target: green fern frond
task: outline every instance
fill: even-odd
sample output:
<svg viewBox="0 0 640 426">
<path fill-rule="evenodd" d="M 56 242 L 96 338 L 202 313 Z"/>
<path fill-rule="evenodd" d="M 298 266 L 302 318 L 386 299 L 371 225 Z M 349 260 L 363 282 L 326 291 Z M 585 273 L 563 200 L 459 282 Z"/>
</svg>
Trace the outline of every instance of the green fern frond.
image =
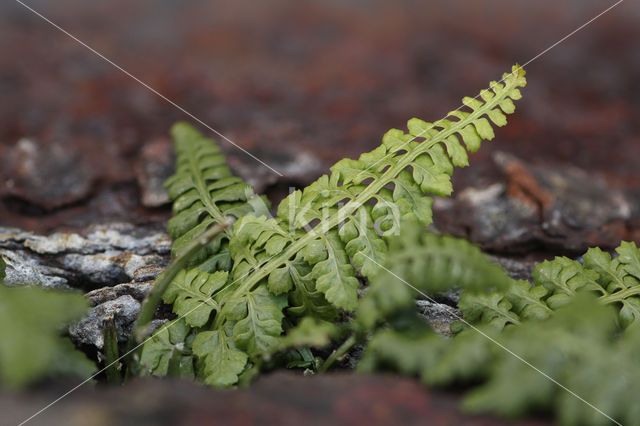
<svg viewBox="0 0 640 426">
<path fill-rule="evenodd" d="M 578 294 L 556 312 L 554 316 L 542 321 L 525 321 L 519 326 L 500 331 L 484 324 L 478 330 L 466 329 L 452 339 L 445 339 L 433 333 L 423 333 L 420 338 L 411 338 L 404 332 L 389 330 L 374 337 L 363 360 L 363 369 L 390 369 L 421 377 L 426 383 L 443 385 L 461 383 L 476 386 L 467 394 L 462 407 L 471 412 L 490 412 L 510 417 L 541 411 L 553 412 L 563 425 L 592 425 L 609 424 L 609 420 L 593 407 L 624 424 L 639 424 L 640 414 L 636 400 L 640 387 L 640 328 L 632 327 L 621 333 L 616 326 L 618 313 L 610 306 L 603 306 L 590 294 Z M 541 371 L 573 392 L 569 394 L 539 372 Z M 575 397 L 575 394 L 588 401 L 590 405 Z"/>
<path fill-rule="evenodd" d="M 277 219 L 271 220 L 272 235 L 264 235 L 247 249 L 243 244 L 242 252 L 232 251 L 235 279 L 251 268 L 252 272 L 241 280 L 238 292 L 242 293 L 250 290 L 303 251 L 308 251 L 307 261 L 312 267 L 317 280 L 326 274 L 331 281 L 321 289 L 328 301 L 339 308 L 350 310 L 356 305 L 354 274 L 349 259 L 342 253 L 348 253 L 353 263 L 364 274 L 369 274 L 376 269 L 375 262 L 382 262 L 386 249 L 382 236 L 374 230 L 373 224 L 378 222 L 381 233 L 395 232 L 394 225 L 401 219 L 417 219 L 424 225 L 430 224 L 432 199 L 424 194 L 449 195 L 452 189 L 441 182 L 449 182 L 453 165 L 464 166 L 469 163 L 461 139 L 470 151 L 477 150 L 482 139 L 491 139 L 494 135 L 486 116 L 499 126 L 506 124 L 505 114 L 514 111 L 512 99 L 519 99 L 521 95 L 518 88 L 525 86 L 524 70 L 515 66 L 512 73 L 504 74 L 504 83 L 491 83 L 492 90 L 481 92 L 482 101 L 468 98 L 463 101 L 471 111 L 455 111 L 450 114 L 451 120 L 445 119 L 430 123 L 417 119 L 409 120 L 407 134 L 394 128 L 385 135 L 382 145 L 373 151 L 362 155 L 359 160 L 343 159 L 331 168 L 331 175 L 325 175 L 303 190 L 294 192 L 279 205 Z M 237 221 L 234 231 L 242 241 L 250 241 L 255 227 L 245 225 L 257 220 L 249 215 Z M 340 247 L 336 247 L 336 239 L 325 235 L 338 228 L 348 227 L 337 235 L 341 236 Z M 277 239 L 278 254 L 268 250 L 268 242 L 272 238 Z M 289 239 L 281 237 L 283 231 L 292 231 Z M 327 269 L 327 260 L 335 267 Z M 328 256 L 320 256 L 320 252 L 326 252 Z"/>
<path fill-rule="evenodd" d="M 218 330 L 214 331 L 204 331 L 198 334 L 193 343 L 193 353 L 198 356 L 199 362 L 199 376 L 204 383 L 217 387 L 233 385 L 238 381 L 239 376 L 244 370 L 248 360 L 248 356 L 244 351 L 236 349 L 231 339 L 224 330 Z"/>
<path fill-rule="evenodd" d="M 272 353 L 280 352 L 288 349 L 297 348 L 322 348 L 326 347 L 331 343 L 331 339 L 337 337 L 341 332 L 335 324 L 313 317 L 305 317 L 300 320 L 297 326 L 289 330 L 286 335 L 280 337 L 278 345 L 272 348 Z"/>
<path fill-rule="evenodd" d="M 177 159 L 176 173 L 167 180 L 165 185 L 172 200 L 174 216 L 168 223 L 168 231 L 173 240 L 172 257 L 181 256 L 191 242 L 214 224 L 226 222 L 228 216 L 239 217 L 251 212 L 268 213 L 268 201 L 263 197 L 254 196 L 252 188 L 237 177 L 233 176 L 220 149 L 213 140 L 204 137 L 188 123 L 176 123 L 171 131 L 174 140 Z M 228 272 L 232 264 L 228 246 L 233 231 L 227 228 L 204 248 L 192 257 L 189 264 L 192 268 L 181 271 L 172 281 L 163 295 L 164 302 L 173 304 L 173 311 L 182 318 L 178 322 L 174 321 L 157 330 L 151 340 L 143 346 L 142 363 L 148 374 L 166 375 L 175 362 L 182 376 L 188 375 L 187 365 L 195 358 L 191 351 L 191 343 L 200 330 L 221 307 L 216 300 L 217 293 L 228 284 Z M 226 379 L 208 378 L 207 380 L 222 383 Z M 200 348 L 204 344 L 199 340 Z"/>
<path fill-rule="evenodd" d="M 633 323 L 640 323 L 640 251 L 633 242 L 623 242 L 616 250 L 618 256 L 614 259 L 607 253 L 598 248 L 591 248 L 583 256 L 584 264 L 564 257 L 558 257 L 551 261 L 546 261 L 536 265 L 533 275 L 534 286 L 525 281 L 513 281 L 506 290 L 489 295 L 476 294 L 466 291 L 461 296 L 459 307 L 464 315 L 465 320 L 475 324 L 490 322 L 495 320 L 494 324 L 504 326 L 508 324 L 516 324 L 525 319 L 544 319 L 552 315 L 554 311 L 572 301 L 578 292 L 590 291 L 599 296 L 598 300 L 604 304 L 613 304 L 619 307 L 620 322 L 626 327 Z"/>
<path fill-rule="evenodd" d="M 480 100 L 468 98 L 463 100 L 468 110 L 451 112 L 447 118 L 430 124 L 415 118 L 408 122 L 408 133 L 395 129 L 386 133 L 379 147 L 355 160 L 345 159 L 334 165 L 329 175 L 324 175 L 302 191 L 296 191 L 279 204 L 277 218 L 267 218 L 268 214 L 250 214 L 246 186 L 231 176 L 217 147 L 187 126 L 180 125 L 174 129 L 178 155 L 178 173 L 167 182 L 176 215 L 170 224 L 170 233 L 177 239 L 174 246 L 179 253 L 181 245 L 205 228 L 231 212 L 239 219 L 231 230 L 210 245 L 197 262 L 225 252 L 226 240 L 232 261 L 224 257 L 222 265 L 233 265 L 228 281 L 221 289 L 217 284 L 210 288 L 203 285 L 210 279 L 177 282 L 181 289 L 169 294 L 167 300 L 175 302 L 177 311 L 186 313 L 193 302 L 211 293 L 213 301 L 187 319 L 193 325 L 205 324 L 193 343 L 193 351 L 198 357 L 198 369 L 209 384 L 228 385 L 236 381 L 248 360 L 269 352 L 277 343 L 282 330 L 283 309 L 293 319 L 308 316 L 329 319 L 334 317 L 338 309 L 355 310 L 357 303 L 358 274 L 373 277 L 388 252 L 385 237 L 394 234 L 402 221 L 417 221 L 424 227 L 431 222 L 432 195 L 449 195 L 452 190 L 450 178 L 454 166 L 468 165 L 467 149 L 472 152 L 479 148 L 481 140 L 495 137 L 489 120 L 499 127 L 507 124 L 505 115 L 514 112 L 513 101 L 521 98 L 519 88 L 525 86 L 524 70 L 517 65 L 500 83 L 491 82 L 491 90 L 481 91 Z M 462 269 L 457 278 L 468 281 Z"/>
<path fill-rule="evenodd" d="M 220 149 L 212 139 L 206 138 L 192 126 L 186 123 L 176 123 L 171 130 L 177 158 L 176 165 L 176 173 L 164 183 L 173 202 L 173 215 L 168 224 L 168 232 L 173 239 L 172 252 L 174 257 L 180 254 L 182 249 L 192 240 L 213 224 L 222 223 L 227 216 L 240 217 L 248 213 L 258 211 L 263 213 L 266 209 L 262 203 L 267 203 L 266 199 L 255 197 L 251 186 L 243 182 L 241 178 L 233 176 Z M 210 271 L 231 269 L 231 261 L 227 246 L 232 230 L 226 230 L 193 258 L 192 264 L 206 263 L 199 265 L 202 270 Z"/>
<path fill-rule="evenodd" d="M 163 296 L 163 299 L 166 303 L 173 304 L 173 312 L 183 318 L 190 327 L 203 327 L 208 321 L 212 312 L 219 310 L 219 306 L 213 296 L 219 290 L 227 283 L 227 279 L 228 273 L 224 271 L 219 271 L 212 274 L 195 269 L 184 270 L 179 273 L 172 282 Z"/>
<path fill-rule="evenodd" d="M 397 231 L 400 221 L 418 220 L 424 227 L 431 222 L 431 205 L 434 199 L 424 194 L 447 195 L 451 192 L 450 176 L 454 165 L 467 166 L 468 158 L 463 143 L 472 152 L 478 149 L 482 139 L 492 139 L 494 134 L 488 119 L 498 126 L 506 125 L 505 115 L 514 112 L 513 100 L 521 99 L 519 88 L 526 85 L 523 68 L 514 65 L 512 72 L 505 74 L 502 83 L 491 82 L 491 90 L 481 91 L 481 101 L 465 97 L 463 101 L 470 111 L 453 111 L 448 118 L 431 123 L 416 119 L 409 120 L 407 133 L 394 129 L 384 135 L 381 146 L 355 160 L 341 160 L 331 168 L 331 174 L 323 176 L 302 191 L 295 191 L 279 204 L 277 218 L 257 217 L 251 214 L 243 216 L 236 222 L 229 247 L 233 261 L 230 283 L 215 297 L 222 308 L 215 317 L 212 331 L 232 330 L 226 336 L 233 341 L 234 346 L 249 351 L 249 356 L 256 356 L 278 338 L 282 330 L 280 326 L 261 327 L 259 318 L 246 309 L 239 312 L 234 306 L 250 306 L 253 293 L 266 286 L 275 294 L 289 293 L 285 298 L 260 307 L 268 312 L 270 318 L 277 322 L 282 308 L 291 303 L 290 315 L 318 315 L 325 317 L 334 311 L 325 308 L 328 304 L 339 309 L 354 310 L 357 304 L 357 271 L 371 277 L 384 260 L 387 249 L 383 237 Z M 265 336 L 256 336 L 264 345 L 250 345 L 245 330 L 260 330 Z"/>
<path fill-rule="evenodd" d="M 239 349 L 243 350 L 250 356 L 258 356 L 277 344 L 277 338 L 282 332 L 283 309 L 286 305 L 286 297 L 273 295 L 264 287 L 259 287 L 242 298 L 237 299 L 226 306 L 227 310 L 224 314 L 228 320 L 233 321 L 227 325 L 233 324 L 233 331 L 234 343 Z"/>
<path fill-rule="evenodd" d="M 497 329 L 502 329 L 508 324 L 520 324 L 519 316 L 512 311 L 513 306 L 502 292 L 495 292 L 491 294 L 487 294 L 472 292 L 463 292 L 458 303 L 458 308 L 462 311 L 465 321 L 473 323 L 481 322 L 490 324 Z M 462 325 L 457 323 L 452 327 L 452 331 L 457 331 Z"/>
<path fill-rule="evenodd" d="M 363 371 L 393 370 L 420 377 L 430 385 L 468 384 L 475 386 L 464 399 L 463 408 L 473 412 L 490 412 L 511 417 L 542 410 L 553 412 L 561 423 L 572 425 L 608 424 L 609 416 L 625 424 L 639 424 L 640 412 L 634 398 L 640 381 L 640 333 L 638 309 L 640 251 L 634 243 L 623 242 L 616 250 L 618 256 L 613 258 L 598 248 L 592 248 L 583 256 L 584 265 L 565 257 L 539 263 L 534 272 L 534 286 L 526 281 L 511 281 L 505 290 L 497 289 L 489 294 L 465 289 L 458 305 L 471 327 L 465 327 L 452 339 L 442 338 L 425 325 L 415 324 L 415 313 L 410 313 L 409 304 L 389 303 L 395 298 L 393 288 L 387 284 L 387 293 L 380 291 L 377 300 L 387 303 L 385 327 L 374 332 L 358 368 Z M 569 393 L 553 383 L 549 376 L 573 392 Z M 369 293 L 361 302 L 362 308 L 368 303 Z M 408 313 L 412 315 L 411 326 L 406 326 Z M 379 304 L 372 311 L 385 309 L 385 304 Z M 404 314 L 402 323 L 393 319 Z M 361 322 L 371 329 L 376 324 Z M 594 406 L 607 415 L 595 412 Z M 420 280 L 414 276 L 412 284 Z M 376 289 L 374 280 L 370 290 Z"/>
<path fill-rule="evenodd" d="M 195 379 L 194 365 L 195 359 L 193 355 L 191 346 L 195 336 L 195 334 L 190 326 L 186 323 L 184 319 L 178 319 L 170 322 L 159 328 L 143 347 L 140 362 L 142 375 L 148 375 L 163 376 L 167 375 L 189 379 Z"/>
<path fill-rule="evenodd" d="M 462 239 L 425 232 L 419 223 L 403 223 L 400 235 L 390 239 L 388 255 L 384 265 L 379 265 L 378 272 L 372 279 L 366 295 L 359 303 L 357 319 L 365 330 L 371 330 L 377 322 L 391 320 L 391 315 L 403 310 L 415 311 L 414 300 L 420 293 L 430 295 L 434 293 L 454 288 L 471 289 L 477 292 L 507 288 L 510 279 L 503 270 L 484 255 L 478 247 Z"/>
</svg>

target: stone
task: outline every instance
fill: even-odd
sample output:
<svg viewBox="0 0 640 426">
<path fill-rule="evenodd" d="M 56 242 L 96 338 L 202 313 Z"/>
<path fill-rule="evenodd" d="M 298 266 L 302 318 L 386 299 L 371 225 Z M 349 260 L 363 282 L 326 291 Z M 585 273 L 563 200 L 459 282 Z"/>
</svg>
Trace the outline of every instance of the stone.
<svg viewBox="0 0 640 426">
<path fill-rule="evenodd" d="M 435 223 L 443 231 L 468 238 L 486 250 L 509 255 L 522 254 L 546 248 L 558 252 L 581 254 L 590 246 L 615 247 L 622 240 L 632 239 L 631 223 L 635 209 L 634 204 L 626 193 L 612 186 L 602 177 L 576 167 L 562 167 L 552 164 L 530 164 L 512 155 L 496 152 L 493 159 L 505 176 L 505 181 L 484 186 L 466 188 L 455 199 L 437 200 L 434 206 Z"/>
<path fill-rule="evenodd" d="M 3 170 L 3 174 L 10 177 L 4 189 L 0 190 L 0 195 L 12 195 L 35 204 L 46 210 L 52 210 L 86 198 L 91 192 L 96 176 L 89 163 L 84 160 L 82 151 L 71 149 L 61 141 L 39 141 L 29 138 L 20 138 L 8 153 L 6 161 L 8 166 L 7 170 Z"/>
<path fill-rule="evenodd" d="M 75 271 L 76 274 L 94 285 L 106 285 L 125 282 L 132 280 L 137 270 L 150 265 L 158 265 L 162 263 L 162 257 L 155 255 L 141 256 L 130 253 L 125 253 L 114 251 L 110 251 L 104 253 L 92 255 L 69 254 L 62 257 L 61 261 L 63 266 L 68 269 Z"/>
<path fill-rule="evenodd" d="M 447 336 L 452 336 L 450 329 L 451 324 L 462 319 L 462 315 L 459 310 L 446 304 L 425 300 L 417 300 L 416 303 L 419 315 L 429 323 L 437 333 Z"/>
<path fill-rule="evenodd" d="M 174 173 L 174 159 L 172 146 L 170 141 L 165 138 L 161 138 L 144 145 L 141 151 L 135 168 L 137 181 L 141 191 L 141 202 L 143 206 L 153 208 L 162 206 L 170 202 L 167 192 L 163 185 L 165 180 Z"/>
<path fill-rule="evenodd" d="M 148 282 L 137 282 L 118 284 L 119 285 L 105 287 L 88 292 L 85 296 L 87 297 L 91 306 L 96 306 L 118 298 L 127 295 L 141 303 L 150 292 L 153 287 L 154 282 L 152 280 Z"/>
<path fill-rule="evenodd" d="M 135 299 L 129 295 L 124 295 L 115 299 L 103 303 L 90 309 L 87 316 L 69 327 L 69 335 L 76 345 L 91 345 L 101 349 L 104 347 L 103 325 L 106 320 L 113 318 L 119 342 L 126 342 L 128 338 L 131 334 L 132 328 L 139 312 L 141 304 Z"/>
<path fill-rule="evenodd" d="M 21 250 L 14 250 L 0 249 L 0 255 L 6 263 L 6 276 L 3 283 L 10 286 L 35 285 L 47 288 L 70 289 L 69 280 L 65 277 L 67 271 L 51 265 L 43 264 L 41 259 L 27 251 Z"/>
<path fill-rule="evenodd" d="M 493 255 L 488 257 L 501 266 L 508 274 L 512 279 L 532 281 L 532 274 L 537 262 L 531 259 L 518 259 Z"/>
<path fill-rule="evenodd" d="M 76 232 L 56 233 L 46 236 L 9 228 L 0 228 L 0 254 L 7 264 L 5 283 L 9 285 L 34 285 L 50 288 L 90 292 L 85 293 L 91 307 L 86 317 L 69 327 L 69 333 L 73 341 L 80 346 L 92 346 L 100 350 L 103 346 L 103 330 L 104 320 L 114 317 L 118 342 L 125 342 L 129 337 L 143 301 L 153 287 L 153 281 L 164 269 L 169 260 L 170 240 L 166 234 L 155 229 L 140 227 L 122 223 L 114 223 L 90 227 Z M 165 323 L 168 313 L 161 309 L 158 318 L 152 322 L 152 330 Z"/>
<path fill-rule="evenodd" d="M 0 228 L 0 252 L 7 261 L 7 282 L 12 285 L 31 284 L 59 288 L 73 288 L 88 290 L 133 281 L 148 281 L 157 277 L 169 260 L 171 240 L 165 233 L 152 228 L 136 227 L 130 224 L 114 223 L 88 227 L 77 232 L 56 233 L 49 235 L 41 235 L 10 228 Z"/>
</svg>

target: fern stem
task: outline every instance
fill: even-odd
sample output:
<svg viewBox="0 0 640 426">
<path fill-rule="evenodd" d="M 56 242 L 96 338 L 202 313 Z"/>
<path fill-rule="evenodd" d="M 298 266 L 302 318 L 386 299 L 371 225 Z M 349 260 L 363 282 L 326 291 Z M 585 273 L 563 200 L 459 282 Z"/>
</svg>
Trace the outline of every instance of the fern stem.
<svg viewBox="0 0 640 426">
<path fill-rule="evenodd" d="M 105 362 L 107 382 L 112 385 L 118 385 L 121 383 L 122 379 L 120 372 L 118 368 L 119 352 L 114 317 L 112 316 L 104 321 L 103 334 Z"/>
<path fill-rule="evenodd" d="M 622 302 L 629 297 L 640 294 L 640 285 L 631 287 L 621 291 L 605 296 L 601 296 L 599 299 L 600 303 L 609 304 L 618 302 Z"/>
<path fill-rule="evenodd" d="M 353 215 L 355 211 L 378 194 L 384 187 L 388 185 L 419 156 L 425 153 L 435 145 L 444 141 L 450 136 L 459 132 L 465 127 L 495 108 L 506 98 L 509 91 L 505 90 L 503 96 L 496 96 L 481 107 L 472 111 L 466 118 L 458 120 L 447 129 L 443 129 L 434 139 L 422 142 L 414 151 L 409 151 L 400 159 L 396 165 L 384 171 L 381 177 L 370 184 L 359 194 L 353 199 L 348 202 L 322 224 L 318 224 L 315 228 L 289 246 L 282 254 L 265 260 L 255 267 L 255 272 L 244 281 L 233 293 L 241 295 L 250 291 L 262 280 L 267 277 L 276 269 L 288 261 L 318 236 L 317 228 L 328 229 L 333 229 L 341 223 L 345 218 Z M 214 325 L 219 326 L 223 320 L 223 316 L 218 316 Z M 396 150 L 388 156 L 398 155 Z M 517 84 L 513 83 L 511 88 L 515 88 Z"/>
<path fill-rule="evenodd" d="M 352 335 L 338 348 L 332 352 L 330 356 L 327 359 L 322 365 L 319 370 L 320 373 L 325 373 L 336 361 L 342 357 L 353 347 L 356 342 L 355 335 Z"/>
<path fill-rule="evenodd" d="M 142 341 L 148 333 L 149 325 L 160 302 L 164 293 L 174 278 L 187 264 L 190 258 L 210 242 L 215 237 L 226 230 L 233 222 L 233 218 L 229 218 L 208 229 L 190 243 L 181 255 L 173 259 L 164 272 L 157 279 L 151 292 L 142 305 L 136 324 L 134 335 L 135 340 L 138 342 Z"/>
</svg>

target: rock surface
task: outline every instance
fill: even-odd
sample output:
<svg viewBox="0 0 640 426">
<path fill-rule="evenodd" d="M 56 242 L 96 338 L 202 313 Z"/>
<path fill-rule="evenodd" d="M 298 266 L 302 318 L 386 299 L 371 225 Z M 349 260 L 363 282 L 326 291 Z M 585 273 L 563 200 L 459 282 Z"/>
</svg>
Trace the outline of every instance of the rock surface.
<svg viewBox="0 0 640 426">
<path fill-rule="evenodd" d="M 153 279 L 168 262 L 171 244 L 169 237 L 163 232 L 153 228 L 136 227 L 130 224 L 116 223 L 93 226 L 77 232 L 56 233 L 45 236 L 16 229 L 0 228 L 0 254 L 5 258 L 7 265 L 7 274 L 6 281 L 8 285 L 34 284 L 55 288 L 76 288 L 80 290 L 89 290 L 134 280 L 138 281 Z"/>
<path fill-rule="evenodd" d="M 15 229 L 0 228 L 0 253 L 7 265 L 5 282 L 9 285 L 30 285 L 86 292 L 91 308 L 86 317 L 69 328 L 69 335 L 78 346 L 93 347 L 99 350 L 103 347 L 103 328 L 105 320 L 113 318 L 119 343 L 127 341 L 143 300 L 152 288 L 154 279 L 160 274 L 168 262 L 171 242 L 165 233 L 154 228 L 136 227 L 130 224 L 115 223 L 89 227 L 78 232 L 56 233 L 46 236 Z M 165 320 L 159 317 L 152 325 L 158 328 Z"/>
<path fill-rule="evenodd" d="M 608 248 L 616 247 L 621 240 L 634 240 L 634 223 L 638 220 L 640 200 L 631 193 L 612 185 L 601 176 L 576 167 L 562 167 L 552 164 L 539 165 L 527 163 L 511 155 L 497 151 L 493 158 L 504 174 L 504 181 L 481 187 L 469 187 L 452 199 L 439 199 L 435 204 L 436 222 L 440 229 L 457 235 L 464 236 L 493 252 L 509 254 L 528 253 L 539 251 L 580 254 L 593 245 Z"/>
<path fill-rule="evenodd" d="M 451 324 L 462 319 L 462 315 L 459 310 L 446 304 L 425 300 L 418 300 L 416 303 L 419 315 L 427 321 L 432 326 L 434 330 L 443 335 L 448 336 L 452 336 L 450 329 Z"/>
<path fill-rule="evenodd" d="M 69 327 L 69 334 L 74 343 L 81 345 L 92 345 L 101 350 L 104 345 L 103 330 L 107 320 L 113 320 L 115 325 L 117 338 L 119 342 L 126 342 L 131 333 L 136 318 L 140 310 L 141 303 L 128 295 L 123 295 L 116 299 L 107 301 L 96 306 L 90 309 L 87 316 Z"/>
</svg>

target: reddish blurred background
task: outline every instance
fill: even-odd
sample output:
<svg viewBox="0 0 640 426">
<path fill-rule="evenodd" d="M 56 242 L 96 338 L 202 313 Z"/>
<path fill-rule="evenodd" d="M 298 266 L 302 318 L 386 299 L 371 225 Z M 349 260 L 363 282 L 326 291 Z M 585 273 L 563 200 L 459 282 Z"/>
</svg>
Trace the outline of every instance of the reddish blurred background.
<svg viewBox="0 0 640 426">
<path fill-rule="evenodd" d="M 509 1 L 492 0 L 402 1 L 291 1 L 247 2 L 142 0 L 90 2 L 30 0 L 28 4 L 288 176 L 281 179 L 229 144 L 221 143 L 234 168 L 276 199 L 290 186 L 307 184 L 343 156 L 353 157 L 378 145 L 382 134 L 391 127 L 401 127 L 413 115 L 432 121 L 458 106 L 463 95 L 473 95 L 517 62 L 524 63 L 613 3 L 599 0 Z M 11 1 L 0 4 L 0 225 L 47 231 L 113 220 L 162 224 L 170 212 L 158 190 L 158 181 L 171 171 L 170 144 L 166 135 L 173 121 L 189 118 L 20 5 Z M 456 189 L 472 184 L 483 184 L 500 178 L 490 153 L 497 148 L 534 164 L 575 165 L 606 177 L 610 183 L 637 194 L 640 187 L 640 73 L 640 4 L 628 0 L 528 66 L 529 85 L 509 126 L 498 131 L 498 137 L 472 157 L 472 168 L 456 172 Z"/>
</svg>

